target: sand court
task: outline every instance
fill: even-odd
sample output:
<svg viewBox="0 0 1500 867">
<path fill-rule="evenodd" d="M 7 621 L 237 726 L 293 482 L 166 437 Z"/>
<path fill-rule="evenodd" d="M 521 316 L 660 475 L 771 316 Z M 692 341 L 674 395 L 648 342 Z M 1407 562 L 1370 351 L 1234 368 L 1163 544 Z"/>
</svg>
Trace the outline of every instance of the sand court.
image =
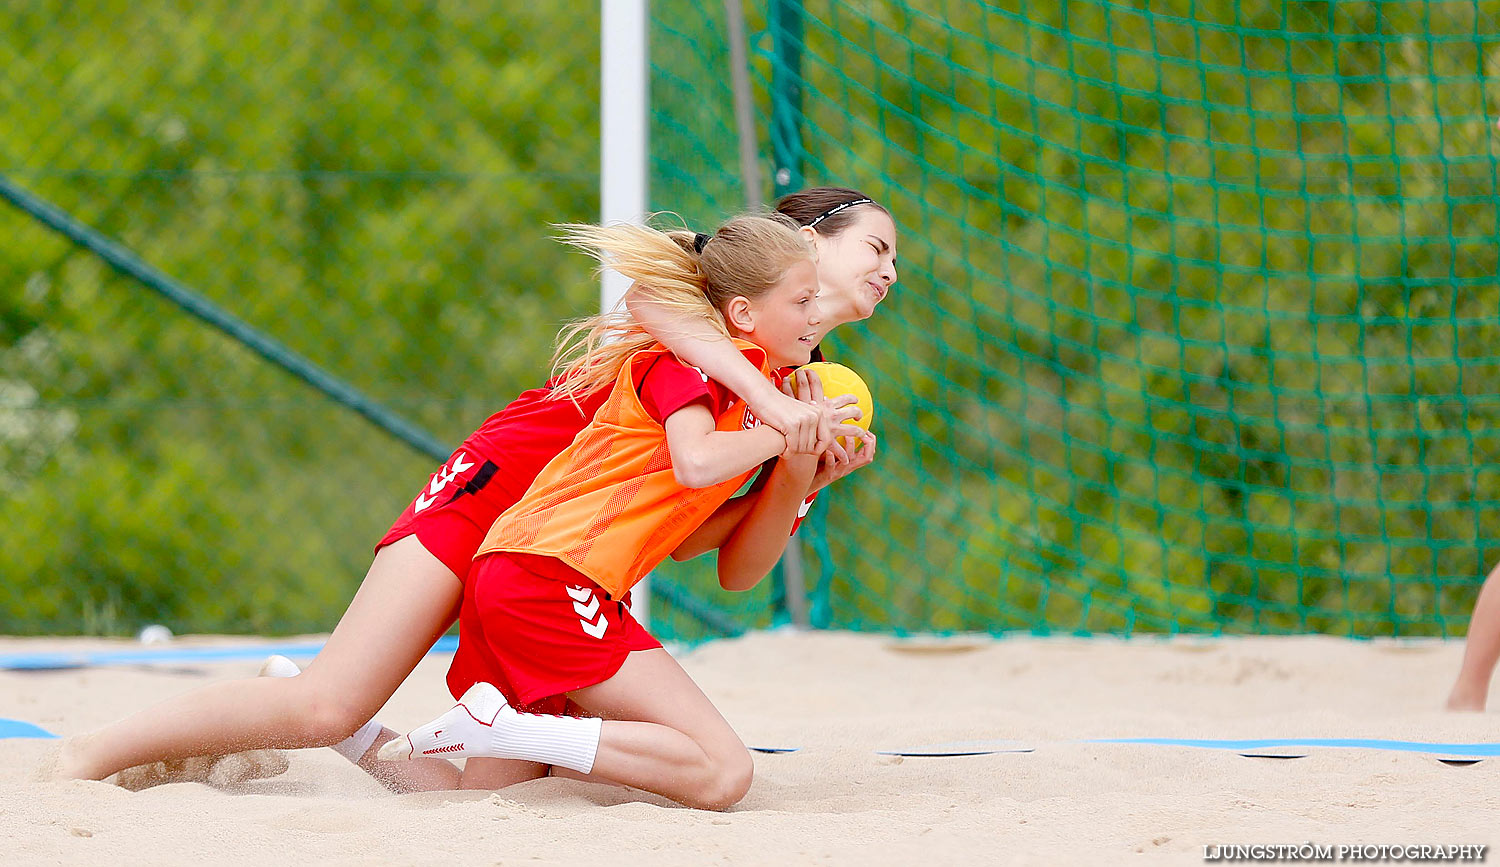
<svg viewBox="0 0 1500 867">
<path fill-rule="evenodd" d="M 867 634 L 771 632 L 680 651 L 678 658 L 750 745 L 796 750 L 756 756 L 756 780 L 745 802 L 723 814 L 689 810 L 638 792 L 551 778 L 499 791 L 391 795 L 328 749 L 288 752 L 286 772 L 266 779 L 242 779 L 255 769 L 227 764 L 192 781 L 131 791 L 106 783 L 38 779 L 54 741 L 20 738 L 0 740 L 0 824 L 9 863 L 218 864 L 696 864 L 1120 863 L 1204 863 L 1206 847 L 1241 845 L 1450 845 L 1495 843 L 1500 796 L 1500 757 L 1455 766 L 1433 751 L 1317 745 L 1285 750 L 1303 758 L 1245 758 L 1238 749 L 1151 743 L 1093 743 L 1095 739 L 1184 739 L 1232 741 L 1340 739 L 1492 746 L 1500 742 L 1500 716 L 1439 710 L 1463 650 L 1457 641 L 1348 641 L 1329 637 L 1133 639 L 897 639 Z M 67 736 L 211 680 L 255 674 L 259 660 L 241 660 L 0 671 L 0 715 Z M 379 716 L 385 724 L 404 731 L 452 705 L 442 680 L 449 656 L 435 653 L 424 660 Z M 83 639 L 3 639 L 0 655 L 101 653 L 137 649 L 128 643 Z M 905 757 L 877 752 L 996 740 L 1026 751 L 955 757 Z M 188 637 L 169 648 L 243 648 L 247 657 L 280 642 Z"/>
</svg>

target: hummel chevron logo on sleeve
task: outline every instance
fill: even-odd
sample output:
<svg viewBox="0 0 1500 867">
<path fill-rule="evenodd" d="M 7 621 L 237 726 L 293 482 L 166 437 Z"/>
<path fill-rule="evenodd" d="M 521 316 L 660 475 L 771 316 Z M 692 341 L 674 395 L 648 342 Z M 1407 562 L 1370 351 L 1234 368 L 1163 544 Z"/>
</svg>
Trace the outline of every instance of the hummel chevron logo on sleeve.
<svg viewBox="0 0 1500 867">
<path fill-rule="evenodd" d="M 472 461 L 466 461 L 466 456 L 462 451 L 454 456 L 451 467 L 447 466 L 442 467 L 433 475 L 427 490 L 416 498 L 413 512 L 420 512 L 430 507 L 435 503 L 438 496 L 458 475 L 470 469 L 475 465 Z"/>
</svg>

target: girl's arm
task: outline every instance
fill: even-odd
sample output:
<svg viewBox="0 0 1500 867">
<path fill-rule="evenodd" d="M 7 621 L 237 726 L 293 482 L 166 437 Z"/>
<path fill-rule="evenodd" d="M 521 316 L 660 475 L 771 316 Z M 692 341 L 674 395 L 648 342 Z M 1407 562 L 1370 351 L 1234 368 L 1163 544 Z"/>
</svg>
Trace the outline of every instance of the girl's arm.
<svg viewBox="0 0 1500 867">
<path fill-rule="evenodd" d="M 777 461 L 764 488 L 756 495 L 744 518 L 733 531 L 719 553 L 717 568 L 721 588 L 732 591 L 743 591 L 754 587 L 772 568 L 780 557 L 790 537 L 790 531 L 818 467 L 819 459 L 815 456 L 793 455 Z"/>
<path fill-rule="evenodd" d="M 770 475 L 768 470 L 760 476 L 750 491 L 723 504 L 670 555 L 674 560 L 685 561 L 722 547 L 728 542 L 735 530 L 746 518 Z M 805 496 L 816 493 L 828 485 L 873 462 L 876 449 L 876 439 L 874 434 L 853 427 L 846 435 L 856 437 L 863 442 L 863 447 L 849 453 L 847 459 L 841 459 L 831 450 L 822 455 Z"/>
<path fill-rule="evenodd" d="M 679 409 L 666 418 L 664 425 L 674 474 L 679 483 L 690 488 L 708 487 L 738 476 L 787 451 L 787 439 L 773 428 L 763 425 L 748 430 L 716 431 L 714 415 L 702 403 L 693 403 Z M 807 459 L 816 463 L 816 455 L 805 455 Z"/>
<path fill-rule="evenodd" d="M 876 442 L 875 435 L 847 422 L 861 415 L 859 408 L 853 404 L 852 395 L 846 399 L 824 399 L 823 403 L 834 425 L 831 432 L 836 436 L 844 436 L 851 445 L 856 438 L 864 447 L 850 450 L 837 446 L 837 440 L 833 440 L 818 462 L 818 468 L 806 493 L 810 495 L 874 461 Z M 679 561 L 691 559 L 725 545 L 738 525 L 743 521 L 770 474 L 768 470 L 760 474 L 749 492 L 726 502 L 672 552 L 673 559 Z M 816 389 L 807 390 L 816 395 Z"/>
<path fill-rule="evenodd" d="M 626 307 L 637 322 L 681 358 L 744 399 L 758 418 L 783 434 L 794 451 L 817 453 L 823 451 L 832 438 L 830 421 L 818 408 L 781 393 L 743 355 L 730 340 L 705 322 L 681 318 L 633 290 L 625 296 Z"/>
</svg>

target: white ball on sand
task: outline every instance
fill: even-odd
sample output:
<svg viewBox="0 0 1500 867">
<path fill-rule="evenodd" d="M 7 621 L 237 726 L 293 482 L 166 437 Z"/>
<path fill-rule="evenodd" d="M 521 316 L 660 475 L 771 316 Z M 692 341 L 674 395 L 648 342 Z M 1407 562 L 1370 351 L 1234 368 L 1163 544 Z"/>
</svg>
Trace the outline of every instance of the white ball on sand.
<svg viewBox="0 0 1500 867">
<path fill-rule="evenodd" d="M 149 645 L 166 643 L 173 639 L 173 634 L 169 628 L 159 624 L 152 624 L 143 628 L 138 635 L 139 643 Z"/>
</svg>

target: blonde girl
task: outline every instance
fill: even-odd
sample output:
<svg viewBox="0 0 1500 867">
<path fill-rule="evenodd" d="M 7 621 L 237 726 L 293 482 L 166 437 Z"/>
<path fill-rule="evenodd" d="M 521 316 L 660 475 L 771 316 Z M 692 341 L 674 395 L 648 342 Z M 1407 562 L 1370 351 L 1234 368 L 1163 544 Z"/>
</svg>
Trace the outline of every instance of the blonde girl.
<svg viewBox="0 0 1500 867">
<path fill-rule="evenodd" d="M 758 423 L 742 399 L 683 363 L 630 318 L 603 315 L 565 332 L 580 350 L 559 379 L 563 395 L 591 394 L 609 384 L 608 397 L 587 428 L 545 468 L 525 496 L 493 525 L 465 582 L 459 645 L 447 681 L 459 704 L 437 720 L 385 745 L 379 758 L 468 757 L 463 785 L 490 788 L 547 774 L 553 766 L 653 792 L 692 806 L 721 810 L 739 801 L 749 789 L 754 764 L 734 731 L 672 657 L 633 619 L 628 608 L 630 587 L 689 538 L 765 462 L 779 456 L 764 486 L 722 546 L 718 566 L 720 584 L 731 591 L 752 588 L 776 562 L 818 471 L 819 454 L 795 451 L 781 433 Z M 735 217 L 711 236 L 627 226 L 571 228 L 568 238 L 632 280 L 653 287 L 657 305 L 722 330 L 769 382 L 776 369 L 807 363 L 822 334 L 814 248 L 793 222 L 775 216 Z"/>
</svg>

